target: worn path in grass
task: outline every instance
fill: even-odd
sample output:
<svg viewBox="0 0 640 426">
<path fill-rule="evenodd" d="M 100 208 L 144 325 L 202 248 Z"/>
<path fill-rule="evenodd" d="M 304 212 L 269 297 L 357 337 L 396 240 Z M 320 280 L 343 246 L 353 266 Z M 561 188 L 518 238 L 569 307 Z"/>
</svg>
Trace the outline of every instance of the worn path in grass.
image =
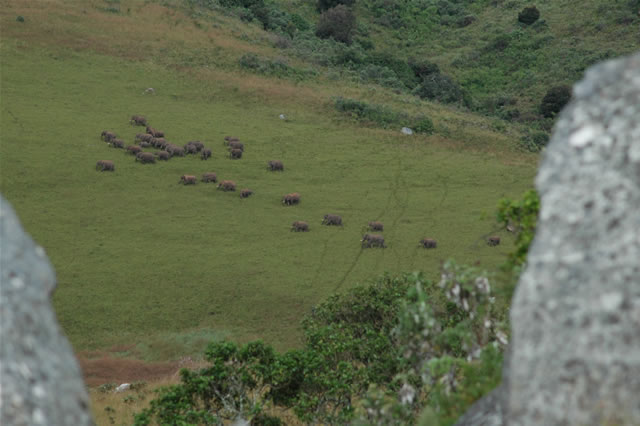
<svg viewBox="0 0 640 426">
<path fill-rule="evenodd" d="M 252 78 L 203 70 L 171 70 L 151 61 L 133 61 L 87 49 L 43 48 L 16 34 L 3 40 L 0 163 L 2 192 L 14 205 L 27 230 L 45 247 L 56 269 L 59 284 L 53 300 L 61 324 L 78 352 L 124 345 L 131 348 L 122 354 L 163 361 L 200 353 L 207 341 L 228 337 L 240 341 L 261 338 L 281 349 L 300 345 L 299 319 L 314 305 L 334 291 L 365 282 L 383 273 L 422 270 L 435 279 L 440 262 L 449 257 L 495 269 L 510 249 L 509 239 L 496 249 L 477 242 L 494 227 L 493 214 L 499 197 L 514 197 L 530 187 L 538 158 L 504 149 L 508 139 L 485 128 L 466 129 L 467 139 L 446 139 L 442 135 L 405 137 L 396 131 L 383 131 L 338 121 L 329 107 L 309 101 L 307 86 Z M 128 125 L 131 114 L 146 114 L 152 126 L 165 131 L 168 139 L 179 144 L 198 138 L 214 151 L 209 162 L 191 156 L 153 165 L 140 165 L 122 151 L 110 148 L 98 137 L 103 129 L 113 130 L 129 144 L 140 129 Z M 247 200 L 201 183 L 189 188 L 177 184 L 182 173 L 200 175 L 210 170 L 256 192 Z M 382 220 L 388 249 L 361 249 L 360 240 L 368 220 Z M 246 146 L 246 154 L 239 162 L 227 159 L 222 141 L 225 135 L 239 136 Z M 344 228 L 320 226 L 322 216 L 330 212 L 343 215 Z M 282 207 L 281 195 L 294 191 L 303 194 L 300 206 Z M 95 162 L 108 158 L 116 162 L 116 173 L 96 173 Z M 425 251 L 417 246 L 421 237 L 437 238 L 438 250 Z M 268 173 L 266 162 L 278 158 L 285 163 L 285 173 Z M 289 232 L 293 220 L 309 221 L 310 233 Z M 329 103 L 330 96 L 341 94 L 326 86 L 316 96 Z M 448 127 L 455 130 L 456 119 L 453 112 Z M 155 95 L 143 94 L 146 87 L 154 87 Z M 280 112 L 290 117 L 288 121 L 277 119 Z"/>
</svg>

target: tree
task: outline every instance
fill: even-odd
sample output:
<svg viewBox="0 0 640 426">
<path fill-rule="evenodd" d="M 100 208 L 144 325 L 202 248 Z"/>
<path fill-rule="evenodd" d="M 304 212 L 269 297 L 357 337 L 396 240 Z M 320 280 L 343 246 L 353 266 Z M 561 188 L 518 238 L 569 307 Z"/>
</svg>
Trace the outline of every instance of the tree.
<svg viewBox="0 0 640 426">
<path fill-rule="evenodd" d="M 321 38 L 332 38 L 340 42 L 351 45 L 353 34 L 356 28 L 356 17 L 350 9 L 344 5 L 341 4 L 328 10 L 320 16 L 316 29 L 316 35 Z"/>
<path fill-rule="evenodd" d="M 549 89 L 542 101 L 540 106 L 540 110 L 544 117 L 551 118 L 561 111 L 564 106 L 568 103 L 571 98 L 571 87 L 564 85 L 560 86 L 556 86 Z"/>
<path fill-rule="evenodd" d="M 317 10 L 321 12 L 335 7 L 339 5 L 352 6 L 355 4 L 355 0 L 318 0 L 317 3 Z"/>
</svg>

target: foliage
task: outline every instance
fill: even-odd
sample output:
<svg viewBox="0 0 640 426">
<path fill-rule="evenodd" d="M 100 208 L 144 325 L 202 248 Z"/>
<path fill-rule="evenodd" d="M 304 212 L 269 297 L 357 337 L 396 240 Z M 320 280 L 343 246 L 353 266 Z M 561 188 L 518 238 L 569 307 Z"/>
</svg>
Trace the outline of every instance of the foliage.
<svg viewBox="0 0 640 426">
<path fill-rule="evenodd" d="M 414 57 L 410 57 L 408 61 L 408 65 L 416 76 L 422 80 L 429 76 L 433 74 L 440 74 L 440 70 L 437 64 L 434 63 L 427 60 L 420 60 Z"/>
<path fill-rule="evenodd" d="M 261 74 L 284 78 L 293 78 L 299 80 L 317 74 L 314 70 L 310 69 L 302 70 L 289 66 L 284 58 L 268 59 L 270 58 L 261 58 L 253 53 L 246 53 L 239 58 L 238 62 L 242 67 Z"/>
<path fill-rule="evenodd" d="M 336 40 L 356 40 L 360 50 L 357 61 L 348 58 L 343 62 L 326 45 L 319 48 L 306 40 L 293 52 L 318 64 L 348 68 L 356 73 L 339 72 L 341 77 L 350 77 L 402 91 L 407 90 L 425 99 L 456 103 L 485 114 L 494 115 L 505 120 L 516 121 L 533 128 L 539 127 L 546 117 L 539 114 L 540 105 L 529 101 L 544 91 L 549 81 L 577 81 L 587 66 L 629 51 L 636 41 L 628 25 L 637 19 L 637 0 L 623 0 L 605 6 L 593 0 L 581 5 L 581 9 L 598 19 L 582 22 L 575 16 L 564 20 L 562 7 L 551 4 L 545 6 L 545 19 L 563 24 L 551 27 L 540 16 L 540 11 L 533 6 L 516 11 L 517 2 L 506 2 L 500 8 L 497 1 L 441 0 L 407 0 L 400 2 L 388 0 L 362 0 L 359 4 L 359 24 L 364 31 L 356 31 L 349 37 L 337 34 L 338 24 L 327 32 L 323 28 L 318 34 L 329 38 L 332 31 Z M 280 3 L 263 0 L 221 0 L 242 6 L 246 2 L 251 3 L 240 16 L 263 21 L 265 29 L 295 37 L 303 34 L 310 26 L 297 26 Z M 442 66 L 450 64 L 454 66 L 443 71 L 444 77 L 435 77 L 420 85 L 422 79 L 406 73 L 406 63 L 402 58 L 419 55 L 429 52 L 429 60 Z M 402 66 L 398 67 L 376 61 L 372 41 L 364 35 L 374 29 L 376 47 L 383 52 L 390 52 Z M 493 108 L 491 100 L 497 92 L 517 100 L 518 104 L 505 108 Z M 320 0 L 319 10 L 324 11 L 339 5 L 340 0 Z M 470 25 L 477 19 L 486 20 L 493 30 L 489 33 L 479 25 Z M 256 3 L 261 1 L 270 12 L 256 17 Z M 612 45 L 606 42 L 607 37 L 621 38 L 627 41 Z M 568 47 L 562 34 L 576 34 Z M 524 23 L 519 25 L 514 18 L 514 11 Z M 286 15 L 280 20 L 276 8 Z M 302 45 L 311 49 L 301 53 Z M 287 10 L 296 10 L 297 6 L 290 5 Z M 526 141 L 531 149 L 537 144 Z M 396 73 L 395 79 L 386 69 Z M 455 90 L 456 84 L 462 91 Z"/>
<path fill-rule="evenodd" d="M 525 7 L 518 15 L 518 21 L 527 25 L 531 25 L 539 19 L 540 13 L 538 9 L 534 5 L 529 7 Z"/>
<path fill-rule="evenodd" d="M 559 113 L 562 109 L 571 99 L 571 87 L 566 85 L 551 87 L 545 95 L 540 105 L 540 111 L 544 117 L 552 117 Z"/>
<path fill-rule="evenodd" d="M 408 88 L 413 88 L 418 84 L 420 80 L 408 62 L 404 60 L 399 59 L 391 53 L 387 51 L 373 51 L 367 55 L 365 61 L 367 64 L 371 64 L 387 68 L 393 72 L 398 80 L 402 82 L 402 84 Z"/>
<path fill-rule="evenodd" d="M 152 402 L 150 408 L 136 416 L 136 425 L 150 424 L 154 418 L 160 423 L 179 421 L 208 424 L 241 418 L 250 420 L 264 414 L 264 408 L 271 404 L 292 409 L 302 422 L 344 423 L 354 416 L 353 397 L 366 391 L 369 383 L 387 383 L 400 366 L 389 334 L 394 323 L 402 299 L 411 281 L 408 277 L 394 278 L 385 276 L 369 287 L 357 287 L 342 295 L 333 295 L 325 302 L 317 306 L 303 322 L 305 337 L 305 349 L 278 354 L 271 347 L 257 341 L 241 346 L 228 342 L 211 343 L 205 356 L 213 365 L 196 372 L 181 370 L 182 383 L 161 390 L 157 399 Z"/>
<path fill-rule="evenodd" d="M 341 4 L 322 13 L 318 21 L 315 34 L 321 38 L 332 38 L 340 42 L 351 45 L 353 34 L 356 28 L 356 21 L 355 14 L 349 8 Z"/>
<path fill-rule="evenodd" d="M 424 77 L 421 84 L 413 90 L 413 93 L 425 99 L 434 100 L 444 103 L 462 103 L 465 98 L 462 88 L 448 76 L 438 73 L 431 73 Z"/>
<path fill-rule="evenodd" d="M 337 6 L 342 5 L 350 7 L 355 4 L 355 0 L 317 0 L 316 6 L 318 11 L 322 12 L 328 10 Z"/>
<path fill-rule="evenodd" d="M 385 275 L 369 286 L 358 286 L 343 294 L 335 294 L 314 308 L 303 321 L 304 348 L 280 354 L 260 341 L 242 345 L 229 342 L 211 343 L 205 357 L 212 365 L 198 371 L 181 370 L 181 384 L 160 389 L 158 398 L 152 401 L 150 407 L 136 416 L 136 425 L 179 423 L 214 424 L 242 419 L 255 424 L 278 424 L 279 418 L 266 415 L 270 407 L 292 410 L 303 423 L 345 424 L 355 420 L 355 424 L 400 424 L 413 422 L 425 403 L 447 415 L 458 415 L 482 392 L 495 383 L 495 371 L 499 371 L 499 353 L 485 350 L 490 343 L 497 347 L 506 343 L 506 335 L 502 333 L 495 313 L 488 278 L 479 271 L 448 262 L 444 265 L 440 283 L 436 286 L 419 273 L 407 274 L 395 278 Z M 487 371 L 492 373 L 475 388 L 471 381 Z"/>
<path fill-rule="evenodd" d="M 490 344 L 481 353 L 477 362 L 466 362 L 459 360 L 455 361 L 457 376 L 454 387 L 447 389 L 447 383 L 438 383 L 430 390 L 428 409 L 438 414 L 439 424 L 454 424 L 459 417 L 476 401 L 487 394 L 501 383 L 503 355 L 502 350 Z M 426 426 L 434 423 L 421 423 Z"/>
<path fill-rule="evenodd" d="M 412 129 L 414 132 L 426 134 L 432 134 L 435 130 L 434 124 L 430 118 L 426 117 L 418 117 L 414 122 Z"/>
<path fill-rule="evenodd" d="M 473 268 L 459 265 L 452 261 L 447 261 L 443 266 L 441 279 L 437 286 L 416 282 L 403 306 L 394 334 L 407 365 L 406 373 L 397 379 L 404 381 L 405 395 L 413 393 L 412 400 L 425 400 L 427 406 L 442 418 L 457 418 L 477 399 L 493 388 L 499 382 L 501 361 L 500 351 L 507 343 L 506 327 L 502 313 L 496 310 L 487 274 Z M 488 371 L 493 373 L 480 381 L 476 381 L 478 376 Z M 420 377 L 421 386 L 414 386 L 411 377 Z"/>
<path fill-rule="evenodd" d="M 434 132 L 435 128 L 431 119 L 423 115 L 416 116 L 412 117 L 405 113 L 393 110 L 390 108 L 380 105 L 367 103 L 362 101 L 347 98 L 337 97 L 335 100 L 335 108 L 342 113 L 355 119 L 355 120 L 374 124 L 384 128 L 396 127 L 398 128 L 406 126 L 412 128 L 415 132 L 420 133 L 430 134 Z"/>
<path fill-rule="evenodd" d="M 386 67 L 372 64 L 368 64 L 361 68 L 359 73 L 362 81 L 376 83 L 384 87 L 399 88 L 405 88 L 404 84 L 398 79 L 396 73 Z"/>
<path fill-rule="evenodd" d="M 516 201 L 504 198 L 499 202 L 497 216 L 497 222 L 503 225 L 506 229 L 515 234 L 516 250 L 509 255 L 509 259 L 507 264 L 509 268 L 518 271 L 524 266 L 528 250 L 534 236 L 540 207 L 540 200 L 537 191 L 533 190 L 529 190 L 523 194 L 522 200 Z"/>
<path fill-rule="evenodd" d="M 260 0 L 219 0 L 221 6 L 231 10 L 236 11 L 237 15 L 243 20 L 251 22 L 255 19 L 261 23 L 264 30 L 277 32 L 285 34 L 291 37 L 298 31 L 304 32 L 310 29 L 310 25 L 306 20 L 296 13 L 290 13 L 280 8 L 277 3 Z M 215 7 L 215 3 L 211 2 L 198 5 L 212 9 Z"/>
<path fill-rule="evenodd" d="M 539 130 L 530 130 L 526 131 L 521 140 L 522 144 L 528 151 L 533 152 L 537 152 L 546 146 L 549 141 L 550 136 L 547 132 Z"/>
</svg>

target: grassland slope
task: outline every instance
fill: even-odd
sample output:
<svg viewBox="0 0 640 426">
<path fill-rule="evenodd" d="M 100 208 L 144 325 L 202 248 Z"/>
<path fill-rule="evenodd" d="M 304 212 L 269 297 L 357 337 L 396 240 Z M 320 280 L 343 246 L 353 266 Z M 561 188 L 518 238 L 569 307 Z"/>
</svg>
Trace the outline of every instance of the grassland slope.
<svg viewBox="0 0 640 426">
<path fill-rule="evenodd" d="M 120 1 L 118 14 L 108 10 L 112 2 L 56 1 L 4 1 L 0 16 L 2 28 L 0 190 L 13 203 L 27 230 L 47 250 L 59 277 L 54 301 L 59 320 L 77 351 L 127 346 L 121 354 L 168 361 L 186 354 L 198 354 L 208 340 L 226 337 L 240 341 L 261 338 L 283 349 L 298 346 L 300 316 L 329 294 L 383 273 L 420 269 L 436 276 L 441 261 L 449 257 L 495 269 L 511 246 L 508 237 L 500 247 L 488 247 L 482 239 L 494 229 L 493 212 L 499 197 L 514 197 L 530 187 L 538 157 L 517 149 L 521 128 L 447 106 L 425 102 L 400 92 L 322 76 L 300 80 L 253 74 L 238 65 L 238 59 L 248 52 L 272 56 L 271 36 L 255 26 L 221 14 L 196 19 L 175 7 L 140 1 Z M 100 132 L 108 128 L 131 144 L 139 129 L 128 124 L 131 114 L 144 114 L 152 126 L 165 131 L 168 139 L 181 145 L 197 138 L 214 151 L 211 161 L 191 156 L 145 166 L 100 140 Z M 332 101 L 337 96 L 347 96 L 381 104 L 412 114 L 423 113 L 434 119 L 435 134 L 404 136 L 395 128 L 363 127 L 336 114 Z M 236 193 L 217 192 L 214 185 L 178 186 L 179 176 L 212 171 L 256 192 L 244 201 Z M 367 221 L 382 220 L 387 248 L 361 250 L 360 241 Z M 222 137 L 237 135 L 247 146 L 242 160 L 228 159 Z M 344 228 L 323 227 L 319 224 L 325 213 L 342 214 Z M 299 206 L 283 207 L 281 196 L 298 191 L 303 197 Z M 103 158 L 115 161 L 115 173 L 97 173 L 95 163 Z M 295 219 L 310 222 L 310 233 L 293 233 L 288 230 Z M 439 249 L 428 251 L 417 247 L 422 237 L 436 237 Z M 284 173 L 270 173 L 265 166 L 272 158 L 284 161 Z"/>
</svg>

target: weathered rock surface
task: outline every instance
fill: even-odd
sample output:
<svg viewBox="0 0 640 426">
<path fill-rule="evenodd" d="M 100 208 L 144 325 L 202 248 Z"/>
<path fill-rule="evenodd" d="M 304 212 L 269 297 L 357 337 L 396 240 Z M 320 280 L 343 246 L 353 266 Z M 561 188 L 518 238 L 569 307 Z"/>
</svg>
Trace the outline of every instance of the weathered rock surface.
<svg viewBox="0 0 640 426">
<path fill-rule="evenodd" d="M 536 234 L 528 255 L 528 265 L 521 278 L 512 302 L 511 315 L 512 334 L 510 361 L 505 360 L 502 385 L 477 403 L 459 420 L 458 425 L 567 425 L 640 424 L 640 53 L 631 57 L 606 62 L 590 68 L 582 81 L 574 86 L 572 102 L 562 112 L 542 161 L 536 182 L 541 198 L 541 212 Z"/>
<path fill-rule="evenodd" d="M 0 195 L 0 425 L 69 425 L 80 426 L 93 424 L 89 409 L 89 401 L 80 370 L 67 339 L 62 335 L 49 300 L 56 283 L 54 271 L 42 248 L 36 245 L 24 231 L 15 213 L 7 201 Z"/>
<path fill-rule="evenodd" d="M 548 425 L 570 424 L 591 425 L 614 424 L 640 424 L 640 53 L 628 58 L 605 62 L 589 69 L 584 79 L 574 86 L 572 101 L 561 114 L 535 180 L 541 199 L 541 210 L 535 238 L 528 253 L 528 265 L 519 282 L 511 307 L 512 351 L 507 417 L 509 425 L 543 424 Z"/>
</svg>

